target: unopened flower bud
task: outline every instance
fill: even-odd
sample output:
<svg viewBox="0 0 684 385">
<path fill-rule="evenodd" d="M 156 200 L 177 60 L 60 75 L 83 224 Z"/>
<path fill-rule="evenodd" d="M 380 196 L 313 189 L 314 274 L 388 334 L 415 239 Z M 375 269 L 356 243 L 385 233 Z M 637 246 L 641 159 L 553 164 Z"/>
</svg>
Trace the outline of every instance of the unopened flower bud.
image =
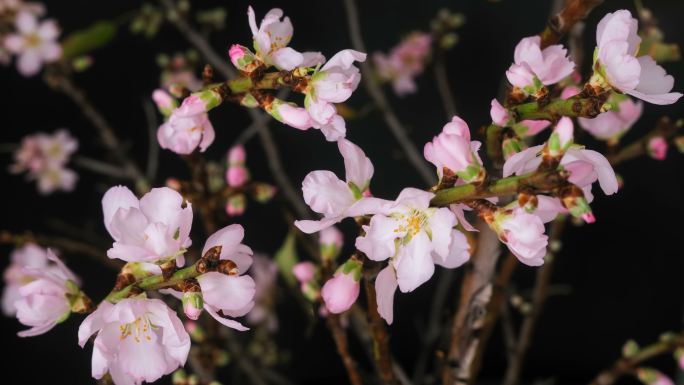
<svg viewBox="0 0 684 385">
<path fill-rule="evenodd" d="M 182 299 L 183 311 L 188 318 L 192 320 L 197 320 L 201 314 L 203 310 L 203 298 L 201 292 L 184 292 Z"/>
<path fill-rule="evenodd" d="M 502 143 L 502 149 L 503 155 L 505 160 L 507 160 L 512 156 L 520 152 L 526 148 L 524 142 L 517 137 L 506 137 Z"/>
<path fill-rule="evenodd" d="M 272 117 L 281 122 L 295 128 L 302 130 L 306 130 L 312 127 L 312 122 L 308 112 L 305 108 L 298 107 L 296 104 L 292 104 L 276 98 L 274 98 L 270 105 L 266 106 L 266 110 Z"/>
<path fill-rule="evenodd" d="M 246 206 L 246 198 L 244 194 L 237 194 L 230 197 L 227 202 L 225 208 L 226 213 L 230 217 L 240 216 L 244 213 Z"/>
<path fill-rule="evenodd" d="M 573 124 L 571 119 L 567 117 L 562 117 L 559 121 L 556 126 L 548 141 L 548 155 L 555 158 L 561 157 L 573 142 Z"/>
<path fill-rule="evenodd" d="M 660 136 L 653 136 L 649 141 L 647 147 L 649 155 L 653 158 L 657 160 L 664 160 L 666 157 L 668 148 L 668 144 L 664 137 Z"/>
<path fill-rule="evenodd" d="M 248 48 L 240 45 L 235 44 L 231 46 L 228 53 L 231 61 L 234 66 L 240 71 L 246 74 L 249 74 L 253 72 L 263 64 Z"/>
<path fill-rule="evenodd" d="M 334 314 L 339 314 L 349 309 L 357 299 L 359 294 L 362 263 L 354 258 L 350 258 L 338 269 L 334 276 L 326 282 L 321 291 L 321 295 L 324 301 L 327 310 Z"/>
<path fill-rule="evenodd" d="M 655 369 L 643 367 L 636 369 L 637 377 L 640 381 L 646 385 L 674 385 L 674 382 L 667 376 L 661 372 Z"/>
<path fill-rule="evenodd" d="M 632 357 L 638 353 L 640 349 L 638 344 L 633 340 L 629 340 L 623 345 L 622 350 L 623 357 L 628 358 Z"/>
<path fill-rule="evenodd" d="M 157 89 L 152 93 L 152 98 L 161 114 L 166 117 L 170 116 L 173 110 L 177 107 L 177 103 L 175 99 L 171 95 L 165 91 L 161 89 Z"/>
<path fill-rule="evenodd" d="M 595 223 L 595 218 L 588 203 L 581 189 L 574 184 L 563 190 L 560 194 L 561 201 L 563 205 L 570 213 L 574 217 L 583 219 L 587 223 Z"/>
</svg>

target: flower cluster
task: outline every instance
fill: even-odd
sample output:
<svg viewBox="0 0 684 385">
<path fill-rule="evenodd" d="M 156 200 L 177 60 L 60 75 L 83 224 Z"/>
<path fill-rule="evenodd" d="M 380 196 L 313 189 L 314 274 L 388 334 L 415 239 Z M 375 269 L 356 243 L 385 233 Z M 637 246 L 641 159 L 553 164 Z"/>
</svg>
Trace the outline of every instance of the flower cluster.
<svg viewBox="0 0 684 385">
<path fill-rule="evenodd" d="M 49 194 L 57 190 L 70 191 L 74 189 L 78 176 L 73 170 L 68 169 L 64 166 L 69 162 L 71 155 L 78 149 L 78 141 L 70 135 L 66 129 L 59 129 L 54 134 L 38 133 L 24 137 L 19 148 L 14 154 L 15 163 L 9 168 L 12 173 L 21 173 L 26 172 L 28 180 L 36 180 L 39 192 L 43 194 Z"/>
</svg>

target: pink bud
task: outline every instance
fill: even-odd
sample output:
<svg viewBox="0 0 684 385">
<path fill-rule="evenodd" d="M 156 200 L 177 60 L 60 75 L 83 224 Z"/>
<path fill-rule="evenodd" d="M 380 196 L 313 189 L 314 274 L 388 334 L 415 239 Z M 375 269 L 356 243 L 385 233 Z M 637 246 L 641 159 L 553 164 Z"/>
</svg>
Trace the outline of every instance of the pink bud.
<svg viewBox="0 0 684 385">
<path fill-rule="evenodd" d="M 668 148 L 668 144 L 666 140 L 661 136 L 655 136 L 649 140 L 648 145 L 648 152 L 651 157 L 657 160 L 664 160 L 666 157 Z"/>
<path fill-rule="evenodd" d="M 305 108 L 298 107 L 285 102 L 275 99 L 269 112 L 270 112 L 272 116 L 283 123 L 295 128 L 302 130 L 306 130 L 312 127 L 312 122 L 308 112 Z"/>
<path fill-rule="evenodd" d="M 319 243 L 323 246 L 331 245 L 341 249 L 343 245 L 344 237 L 341 231 L 336 228 L 336 227 L 332 226 L 322 230 L 320 233 Z"/>
<path fill-rule="evenodd" d="M 581 218 L 587 223 L 590 224 L 595 223 L 596 219 L 593 213 L 591 212 L 586 213 L 582 214 Z"/>
<path fill-rule="evenodd" d="M 581 92 L 581 90 L 579 87 L 570 85 L 564 88 L 561 93 L 560 98 L 564 100 L 568 99 L 574 96 L 575 96 Z"/>
<path fill-rule="evenodd" d="M 316 268 L 312 262 L 300 262 L 294 265 L 292 271 L 297 280 L 302 284 L 305 284 L 312 280 L 313 280 Z"/>
<path fill-rule="evenodd" d="M 170 188 L 174 190 L 179 191 L 181 190 L 181 184 L 180 180 L 176 178 L 170 177 L 171 178 L 167 178 L 165 185 Z"/>
<path fill-rule="evenodd" d="M 182 298 L 183 310 L 185 314 L 189 319 L 193 320 L 197 320 L 201 314 L 203 310 L 203 300 L 201 292 L 184 292 Z"/>
<path fill-rule="evenodd" d="M 165 91 L 161 89 L 157 89 L 152 93 L 152 98 L 155 103 L 160 111 L 164 114 L 168 114 L 176 107 L 175 101 L 172 96 Z"/>
<path fill-rule="evenodd" d="M 326 306 L 327 310 L 334 314 L 338 314 L 347 310 L 351 307 L 358 297 L 360 289 L 359 282 L 354 279 L 354 273 L 347 274 L 340 272 L 326 282 L 321 291 L 321 294 Z"/>
<path fill-rule="evenodd" d="M 501 126 L 506 126 L 506 125 L 510 119 L 508 112 L 496 99 L 492 99 L 491 104 L 490 115 L 494 124 Z"/>
<path fill-rule="evenodd" d="M 249 174 L 247 169 L 243 166 L 229 166 L 226 172 L 226 179 L 228 186 L 233 187 L 241 187 L 246 183 L 249 178 Z"/>
<path fill-rule="evenodd" d="M 238 146 L 231 147 L 227 155 L 229 164 L 240 164 L 245 162 L 246 158 L 246 153 L 245 148 L 241 145 L 236 145 Z"/>
<path fill-rule="evenodd" d="M 230 47 L 230 48 L 228 53 L 231 61 L 237 68 L 239 68 L 238 61 L 244 57 L 245 55 L 245 50 L 246 48 L 240 45 L 235 44 Z"/>
<path fill-rule="evenodd" d="M 573 137 L 573 124 L 571 119 L 567 117 L 563 117 L 557 124 L 555 128 L 554 132 L 558 134 L 561 148 L 564 149 L 572 143 Z"/>
<path fill-rule="evenodd" d="M 228 200 L 225 207 L 226 214 L 230 217 L 240 216 L 244 213 L 246 205 L 246 200 L 244 194 L 240 194 L 230 197 Z"/>
</svg>

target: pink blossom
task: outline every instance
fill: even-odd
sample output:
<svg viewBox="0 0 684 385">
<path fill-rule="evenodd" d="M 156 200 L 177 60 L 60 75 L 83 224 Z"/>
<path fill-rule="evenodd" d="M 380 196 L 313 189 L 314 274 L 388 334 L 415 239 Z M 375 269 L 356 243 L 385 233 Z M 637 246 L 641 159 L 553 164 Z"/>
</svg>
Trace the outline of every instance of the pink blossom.
<svg viewBox="0 0 684 385">
<path fill-rule="evenodd" d="M 358 297 L 360 291 L 361 263 L 354 260 L 350 260 L 340 267 L 333 277 L 326 282 L 321 290 L 321 294 L 326 308 L 330 313 L 337 314 L 347 311 L 351 307 Z M 348 265 L 352 265 L 350 268 Z"/>
<path fill-rule="evenodd" d="M 191 202 L 185 202 L 185 208 L 183 197 L 176 191 L 166 187 L 152 189 L 139 200 L 135 196 L 127 187 L 117 186 L 109 189 L 102 200 L 105 227 L 115 241 L 112 247 L 107 251 L 107 256 L 112 259 L 116 258 L 129 262 L 141 262 L 152 263 L 160 260 L 175 259 L 178 267 L 184 264 L 184 253 L 191 244 L 189 236 L 193 218 Z"/>
<path fill-rule="evenodd" d="M 255 254 L 253 264 L 251 268 L 251 275 L 255 281 L 256 289 L 254 300 L 256 305 L 247 315 L 248 322 L 253 325 L 265 323 L 272 332 L 278 327 L 278 320 L 273 308 L 274 305 L 276 285 L 278 273 L 278 268 L 275 262 L 265 255 Z"/>
<path fill-rule="evenodd" d="M 597 27 L 597 62 L 599 75 L 612 87 L 622 92 L 651 103 L 663 105 L 675 103 L 683 94 L 671 91 L 674 85 L 674 79 L 649 56 L 636 57 L 641 39 L 637 34 L 638 22 L 628 10 L 620 10 L 613 13 L 608 13 L 599 23 Z"/>
<path fill-rule="evenodd" d="M 312 121 L 306 109 L 299 107 L 295 104 L 286 102 L 277 98 L 275 98 L 270 105 L 266 106 L 266 111 L 277 120 L 294 128 L 301 130 L 307 130 L 312 127 Z"/>
<path fill-rule="evenodd" d="M 78 331 L 79 344 L 82 348 L 90 337 L 97 333 L 94 343 L 92 361 L 92 376 L 98 380 L 108 372 L 116 384 L 139 385 L 143 382 L 154 382 L 164 375 L 169 374 L 185 364 L 191 345 L 190 338 L 178 316 L 160 299 L 140 299 L 126 298 L 115 304 L 103 301 L 97 309 L 84 320 Z"/>
<path fill-rule="evenodd" d="M 578 87 L 573 85 L 571 85 L 564 88 L 563 89 L 560 96 L 561 99 L 566 100 L 574 96 L 578 95 L 581 91 L 582 90 Z"/>
<path fill-rule="evenodd" d="M 191 153 L 199 146 L 201 152 L 204 152 L 209 145 L 215 140 L 215 131 L 206 113 L 201 113 L 196 115 L 185 116 L 178 114 L 175 109 L 168 121 L 161 125 L 157 132 L 157 138 L 161 147 L 182 155 L 186 155 Z"/>
<path fill-rule="evenodd" d="M 425 145 L 424 150 L 424 155 L 425 159 L 434 164 L 437 168 L 437 172 L 441 180 L 444 168 L 446 168 L 458 175 L 466 181 L 469 182 L 479 177 L 482 163 L 477 153 L 481 144 L 479 141 L 470 141 L 470 131 L 468 125 L 459 116 L 454 116 L 451 121 L 444 126 L 441 133 L 430 142 Z"/>
<path fill-rule="evenodd" d="M 50 63 L 58 60 L 62 54 L 62 49 L 57 40 L 60 32 L 56 22 L 53 20 L 47 20 L 40 23 L 35 14 L 27 11 L 22 11 L 17 14 L 15 21 L 15 27 L 17 32 L 9 35 L 5 38 L 4 43 L 5 48 L 10 52 L 18 56 L 17 67 L 19 72 L 25 76 L 33 76 L 39 72 L 44 63 Z"/>
<path fill-rule="evenodd" d="M 170 115 L 177 106 L 176 100 L 172 97 L 169 93 L 162 89 L 156 89 L 152 94 L 152 98 L 161 113 L 166 116 Z"/>
<path fill-rule="evenodd" d="M 643 105 L 641 101 L 634 102 L 631 98 L 626 97 L 617 104 L 616 108 L 600 114 L 593 119 L 583 118 L 577 118 L 581 127 L 588 131 L 594 136 L 599 139 L 606 140 L 616 140 L 629 130 L 640 117 L 642 113 Z"/>
<path fill-rule="evenodd" d="M 563 116 L 557 123 L 552 133 L 548 143 L 548 149 L 551 156 L 559 156 L 568 149 L 573 142 L 573 136 L 574 126 L 570 118 Z"/>
<path fill-rule="evenodd" d="M 57 190 L 72 191 L 78 178 L 75 172 L 65 167 L 71 156 L 78 149 L 78 141 L 70 135 L 66 129 L 59 129 L 52 135 L 40 133 L 23 137 L 20 147 L 14 154 L 15 163 L 10 167 L 10 171 L 14 173 L 27 172 L 28 180 L 37 180 L 39 192 L 43 194 L 48 194 Z"/>
<path fill-rule="evenodd" d="M 308 67 L 323 63 L 325 60 L 321 54 L 317 52 L 307 52 L 301 53 L 287 46 L 293 35 L 293 27 L 288 17 L 283 17 L 283 10 L 275 8 L 270 10 L 264 17 L 260 25 L 257 28 L 255 13 L 251 6 L 248 9 L 248 16 L 250 28 L 253 35 L 254 43 L 254 48 L 258 57 L 268 65 L 273 65 L 280 69 L 289 70 L 302 66 Z"/>
<path fill-rule="evenodd" d="M 71 311 L 71 306 L 66 294 L 77 294 L 72 291 L 80 280 L 59 260 L 52 250 L 48 249 L 46 257 L 53 265 L 48 268 L 44 267 L 23 267 L 20 273 L 26 281 L 18 289 L 18 298 L 14 303 L 17 319 L 23 324 L 32 328 L 18 333 L 21 338 L 43 334 L 68 317 Z"/>
<path fill-rule="evenodd" d="M 369 184 L 374 171 L 373 165 L 358 146 L 343 138 L 337 141 L 338 148 L 344 159 L 346 174 L 346 181 L 342 181 L 333 172 L 320 170 L 310 172 L 305 178 L 302 184 L 302 189 L 305 201 L 312 210 L 323 215 L 322 219 L 318 221 L 310 220 L 300 220 L 295 222 L 295 226 L 305 233 L 315 233 L 333 225 L 346 218 L 379 212 L 387 201 L 376 198 L 363 196 L 364 192 L 368 190 Z"/>
<path fill-rule="evenodd" d="M 411 34 L 405 39 L 401 41 L 399 45 L 393 48 L 388 55 L 378 52 L 373 55 L 373 59 L 379 75 L 384 80 L 392 82 L 393 88 L 397 95 L 402 96 L 416 92 L 416 85 L 413 79 L 422 73 L 431 52 L 432 38 L 430 34 L 420 32 L 416 32 Z"/>
<path fill-rule="evenodd" d="M 342 248 L 344 240 L 344 236 L 341 231 L 334 226 L 323 229 L 320 233 L 319 242 L 321 246 L 332 246 L 338 249 Z"/>
<path fill-rule="evenodd" d="M 339 52 L 330 59 L 318 72 L 313 75 L 306 92 L 305 105 L 310 117 L 313 127 L 322 131 L 328 141 L 335 141 L 345 136 L 346 132 L 345 122 L 337 113 L 333 103 L 340 103 L 346 101 L 357 87 L 360 81 L 361 75 L 358 69 L 352 63 L 365 61 L 367 54 L 348 49 Z"/>
<path fill-rule="evenodd" d="M 14 249 L 10 255 L 10 264 L 3 273 L 3 277 L 5 285 L 2 296 L 2 305 L 3 313 L 7 316 L 13 316 L 16 314 L 15 301 L 20 298 L 19 289 L 22 285 L 34 279 L 30 275 L 25 275 L 25 268 L 40 270 L 52 269 L 47 258 L 47 252 L 44 248 L 32 243 L 28 243 L 20 248 Z"/>
<path fill-rule="evenodd" d="M 231 328 L 242 331 L 249 329 L 240 323 L 227 317 L 240 317 L 248 313 L 254 305 L 255 290 L 255 282 L 250 276 L 244 275 L 252 264 L 252 250 L 241 242 L 244 236 L 244 230 L 241 225 L 234 224 L 219 230 L 208 238 L 202 251 L 202 255 L 215 246 L 221 246 L 220 259 L 233 261 L 237 267 L 237 273 L 226 274 L 215 272 L 210 272 L 200 275 L 197 279 L 200 285 L 204 303 L 204 307 L 210 315 L 220 323 Z"/>
<path fill-rule="evenodd" d="M 245 165 L 246 153 L 244 148 L 242 145 L 238 145 L 231 148 L 228 153 L 228 167 L 226 173 L 226 180 L 229 187 L 241 187 L 249 180 L 249 173 Z"/>
<path fill-rule="evenodd" d="M 664 160 L 666 157 L 668 148 L 668 144 L 664 137 L 660 136 L 653 136 L 648 142 L 648 152 L 651 157 L 657 160 Z"/>
<path fill-rule="evenodd" d="M 504 127 L 512 127 L 519 136 L 534 136 L 550 125 L 551 122 L 544 120 L 524 120 L 516 123 L 512 120 L 508 111 L 499 103 L 497 99 L 492 99 L 491 104 L 490 115 L 494 124 Z"/>
<path fill-rule="evenodd" d="M 567 50 L 561 45 L 552 45 L 542 50 L 540 46 L 541 40 L 539 36 L 534 36 L 522 39 L 515 48 L 514 57 L 514 63 L 506 74 L 510 83 L 522 89 L 537 88 L 534 79 L 536 79 L 544 85 L 550 85 L 558 82 L 572 73 L 575 65 L 567 56 Z"/>
<path fill-rule="evenodd" d="M 508 246 L 509 250 L 524 264 L 531 266 L 538 266 L 543 264 L 543 259 L 546 254 L 546 249 L 548 242 L 548 237 L 544 234 L 545 230 L 544 225 L 540 217 L 527 213 L 519 207 L 512 210 L 499 210 L 495 215 L 494 223 L 490 224 L 497 233 L 501 241 Z"/>
</svg>

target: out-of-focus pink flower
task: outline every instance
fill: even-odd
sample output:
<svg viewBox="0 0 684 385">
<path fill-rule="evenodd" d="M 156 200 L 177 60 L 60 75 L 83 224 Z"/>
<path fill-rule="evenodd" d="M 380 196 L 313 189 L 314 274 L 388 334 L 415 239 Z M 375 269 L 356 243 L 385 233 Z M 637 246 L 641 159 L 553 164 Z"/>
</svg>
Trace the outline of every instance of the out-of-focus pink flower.
<svg viewBox="0 0 684 385">
<path fill-rule="evenodd" d="M 575 65 L 567 56 L 567 50 L 561 45 L 552 45 L 542 50 L 540 46 L 541 40 L 540 36 L 534 36 L 522 39 L 515 48 L 514 57 L 514 63 L 506 73 L 508 79 L 511 84 L 524 90 L 536 91 L 537 86 L 535 79 L 543 85 L 550 85 L 558 82 L 572 73 Z"/>
<path fill-rule="evenodd" d="M 318 221 L 310 220 L 299 220 L 294 223 L 301 231 L 308 233 L 315 233 L 333 225 L 346 218 L 379 212 L 388 201 L 376 198 L 364 196 L 364 192 L 368 190 L 369 184 L 374 171 L 373 165 L 360 148 L 346 139 L 342 138 L 337 142 L 338 148 L 344 159 L 346 177 L 346 181 L 342 181 L 333 172 L 320 170 L 310 172 L 305 178 L 302 184 L 302 189 L 305 201 L 312 210 L 323 215 L 323 219 Z"/>
<path fill-rule="evenodd" d="M 412 188 L 405 188 L 391 204 L 385 206 L 382 213 L 373 215 L 369 225 L 363 227 L 365 235 L 357 238 L 356 247 L 367 255 L 369 259 L 376 261 L 390 260 L 388 268 L 394 280 L 402 292 L 410 292 L 428 280 L 433 274 L 435 264 L 450 268 L 457 267 L 468 259 L 469 253 L 466 239 L 463 234 L 453 229 L 457 221 L 455 216 L 448 208 L 430 208 L 430 201 L 435 194 Z M 395 294 L 383 290 L 383 300 L 378 299 L 380 313 L 388 323 L 392 323 L 392 316 L 382 304 L 392 300 L 385 297 Z"/>
<path fill-rule="evenodd" d="M 33 280 L 31 276 L 25 274 L 24 268 L 43 270 L 52 270 L 53 268 L 49 263 L 46 250 L 33 243 L 28 243 L 20 248 L 14 249 L 10 255 L 10 264 L 3 273 L 3 277 L 5 285 L 3 289 L 2 300 L 2 305 L 3 313 L 7 316 L 13 316 L 16 314 L 15 301 L 20 298 L 19 289 L 22 285 Z"/>
<path fill-rule="evenodd" d="M 39 335 L 48 331 L 68 317 L 71 311 L 71 306 L 66 294 L 76 294 L 79 280 L 57 257 L 51 250 L 47 249 L 44 259 L 51 261 L 51 266 L 25 266 L 21 268 L 19 274 L 25 281 L 19 285 L 17 292 L 18 296 L 13 305 L 16 310 L 16 318 L 23 324 L 32 328 L 18 333 L 19 337 L 26 337 Z"/>
<path fill-rule="evenodd" d="M 316 269 L 315 265 L 311 262 L 306 261 L 304 262 L 300 262 L 295 264 L 292 270 L 293 274 L 300 284 L 304 285 L 308 283 L 313 280 L 315 275 Z"/>
<path fill-rule="evenodd" d="M 511 127 L 521 137 L 536 135 L 551 124 L 549 121 L 543 120 L 523 120 L 518 123 L 512 122 L 509 112 L 499 103 L 497 99 L 492 99 L 491 104 L 490 115 L 494 124 L 504 127 Z"/>
<path fill-rule="evenodd" d="M 92 362 L 92 376 L 98 380 L 108 372 L 116 384 L 140 384 L 144 381 L 151 383 L 163 376 L 171 373 L 185 364 L 191 345 L 190 338 L 178 316 L 160 299 L 140 299 L 126 298 L 115 304 L 103 301 L 97 309 L 84 320 L 78 331 L 79 344 L 82 348 L 91 336 L 97 333 L 94 343 Z"/>
<path fill-rule="evenodd" d="M 631 98 L 625 97 L 623 101 L 618 102 L 616 108 L 600 114 L 593 119 L 583 118 L 577 118 L 580 126 L 591 133 L 594 137 L 604 140 L 617 140 L 632 127 L 635 122 L 639 119 L 642 113 L 643 105 L 641 101 L 634 102 Z"/>
<path fill-rule="evenodd" d="M 482 163 L 477 153 L 481 144 L 479 141 L 471 141 L 469 127 L 460 117 L 454 116 L 451 121 L 444 126 L 441 133 L 431 141 L 424 146 L 424 158 L 436 166 L 438 174 L 441 180 L 445 168 L 447 168 L 467 182 L 471 182 L 481 176 Z"/>
<path fill-rule="evenodd" d="M 350 259 L 339 268 L 333 277 L 326 282 L 321 290 L 321 294 L 326 308 L 330 313 L 338 314 L 348 310 L 357 299 L 360 291 L 361 263 L 356 260 Z"/>
<path fill-rule="evenodd" d="M 664 137 L 660 136 L 653 136 L 648 142 L 648 152 L 651 157 L 657 160 L 664 160 L 666 157 L 668 148 L 668 144 Z"/>
<path fill-rule="evenodd" d="M 540 217 L 527 213 L 519 207 L 512 210 L 499 210 L 495 213 L 494 220 L 490 225 L 497 233 L 500 239 L 518 259 L 521 263 L 531 266 L 538 266 L 543 264 L 543 259 L 546 254 L 546 249 L 548 242 L 548 237 L 544 234 L 545 230 L 544 225 Z"/>
<path fill-rule="evenodd" d="M 242 187 L 249 179 L 249 172 L 245 166 L 246 154 L 244 147 L 242 145 L 238 145 L 231 148 L 229 151 L 227 156 L 228 160 L 228 165 L 226 173 L 226 181 L 229 187 Z"/>
<path fill-rule="evenodd" d="M 176 100 L 172 97 L 169 93 L 162 89 L 155 89 L 152 94 L 152 98 L 156 105 L 159 111 L 165 116 L 169 116 L 177 106 Z"/>
<path fill-rule="evenodd" d="M 253 257 L 254 261 L 250 271 L 256 286 L 256 290 L 254 299 L 255 303 L 254 307 L 247 315 L 248 322 L 253 325 L 260 324 L 266 324 L 270 331 L 275 331 L 278 326 L 278 319 L 274 309 L 275 294 L 278 271 L 278 267 L 274 261 L 265 255 L 255 254 Z"/>
<path fill-rule="evenodd" d="M 225 210 L 226 214 L 230 217 L 235 217 L 244 214 L 247 204 L 245 194 L 239 193 L 228 198 L 225 206 Z"/>
<path fill-rule="evenodd" d="M 642 367 L 636 369 L 637 378 L 645 385 L 674 385 L 674 382 L 668 376 L 657 370 L 650 368 Z"/>
<path fill-rule="evenodd" d="M 22 11 L 16 15 L 15 24 L 16 32 L 9 35 L 5 38 L 4 43 L 5 48 L 10 52 L 18 56 L 17 67 L 19 72 L 23 75 L 28 77 L 37 74 L 45 63 L 50 63 L 59 59 L 62 54 L 62 49 L 57 40 L 60 32 L 56 22 L 53 20 L 46 20 L 40 23 L 35 14 L 27 11 Z"/>
<path fill-rule="evenodd" d="M 102 200 L 105 227 L 115 241 L 112 247 L 107 251 L 108 258 L 115 258 L 130 262 L 155 262 L 160 260 L 175 259 L 178 267 L 184 265 L 184 253 L 191 244 L 189 236 L 193 218 L 191 202 L 185 202 L 185 208 L 183 197 L 176 191 L 166 187 L 152 189 L 139 200 L 135 196 L 127 187 L 117 186 L 109 189 Z"/>
<path fill-rule="evenodd" d="M 66 168 L 65 165 L 69 162 L 71 155 L 78 149 L 78 141 L 70 135 L 66 129 L 59 129 L 52 135 L 40 133 L 23 137 L 20 147 L 14 154 L 15 163 L 10 167 L 10 171 L 14 173 L 27 172 L 28 180 L 37 180 L 39 193 L 49 194 L 57 190 L 72 191 L 78 178 L 77 174 L 72 170 Z"/>
<path fill-rule="evenodd" d="M 321 257 L 325 259 L 334 259 L 338 256 L 342 249 L 344 242 L 344 235 L 336 226 L 332 226 L 325 229 L 321 230 L 319 237 L 319 242 L 321 253 Z"/>
<path fill-rule="evenodd" d="M 293 35 L 293 27 L 288 17 L 283 17 L 283 10 L 275 8 L 270 10 L 264 17 L 260 25 L 257 28 L 255 13 L 251 6 L 248 9 L 248 16 L 250 28 L 253 35 L 254 43 L 254 48 L 258 57 L 265 63 L 269 65 L 273 65 L 280 69 L 289 70 L 302 66 L 315 66 L 324 62 L 324 58 L 319 52 L 307 52 L 301 53 L 287 46 Z"/>
<path fill-rule="evenodd" d="M 391 81 L 395 93 L 399 96 L 403 96 L 415 92 L 417 88 L 414 79 L 424 71 L 425 65 L 431 53 L 432 38 L 430 34 L 419 32 L 414 32 L 405 39 L 401 41 L 399 45 L 393 48 L 388 55 L 379 52 L 373 53 L 373 60 L 379 75 L 384 80 Z"/>
<path fill-rule="evenodd" d="M 622 92 L 651 103 L 663 105 L 675 103 L 683 94 L 671 91 L 674 85 L 674 79 L 649 56 L 636 57 L 641 39 L 637 33 L 638 27 L 638 21 L 626 10 L 620 10 L 613 13 L 607 13 L 597 26 L 597 52 L 595 66 L 599 75 L 612 87 Z"/>
</svg>

